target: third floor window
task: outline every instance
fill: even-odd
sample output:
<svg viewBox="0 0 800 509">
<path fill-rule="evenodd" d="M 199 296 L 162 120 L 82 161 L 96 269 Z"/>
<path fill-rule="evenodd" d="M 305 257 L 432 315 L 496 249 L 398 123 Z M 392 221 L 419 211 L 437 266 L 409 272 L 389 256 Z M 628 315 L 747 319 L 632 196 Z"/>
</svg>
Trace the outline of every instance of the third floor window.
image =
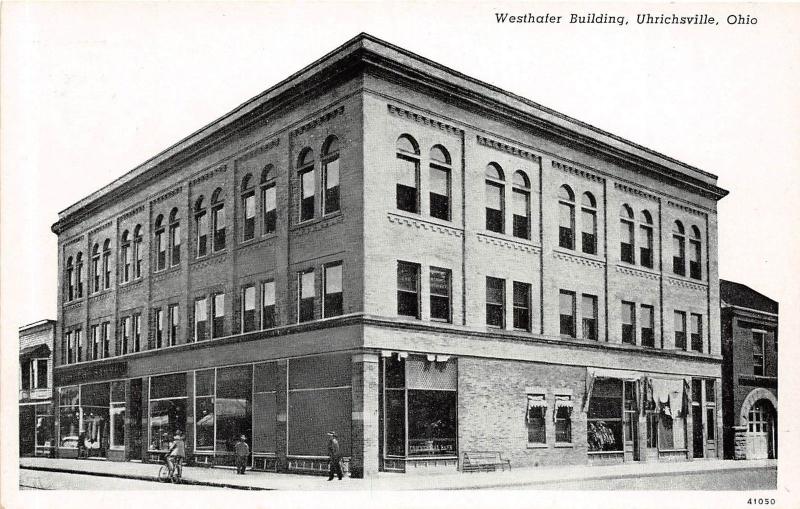
<svg viewBox="0 0 800 509">
<path fill-rule="evenodd" d="M 559 247 L 567 249 L 575 249 L 575 217 L 574 192 L 566 185 L 562 185 L 559 190 L 558 199 L 559 197 Z"/>
<path fill-rule="evenodd" d="M 323 215 L 331 214 L 340 210 L 340 165 L 339 144 L 337 136 L 330 136 L 326 141 L 323 147 L 322 154 L 323 186 Z"/>
<path fill-rule="evenodd" d="M 419 213 L 419 166 L 420 154 L 418 146 L 415 140 L 411 137 L 407 135 L 403 135 L 398 138 L 396 145 L 395 175 L 396 187 L 396 205 L 399 210 L 415 213 Z"/>
<path fill-rule="evenodd" d="M 524 239 L 531 239 L 531 225 L 530 182 L 527 176 L 521 171 L 516 171 L 513 176 L 512 187 L 513 227 L 513 236 Z"/>
<path fill-rule="evenodd" d="M 450 156 L 446 149 L 439 144 L 430 149 L 429 157 L 430 161 L 429 172 L 429 198 L 430 216 L 436 218 L 444 220 L 451 220 L 451 215 L 450 205 L 451 201 L 451 171 L 450 167 L 451 163 Z"/>
<path fill-rule="evenodd" d="M 503 170 L 495 163 L 491 163 L 486 168 L 485 174 L 486 178 L 485 183 L 485 200 L 486 230 L 498 233 L 505 233 L 505 224 L 504 220 L 505 212 L 505 200 L 504 193 L 505 187 Z"/>
</svg>

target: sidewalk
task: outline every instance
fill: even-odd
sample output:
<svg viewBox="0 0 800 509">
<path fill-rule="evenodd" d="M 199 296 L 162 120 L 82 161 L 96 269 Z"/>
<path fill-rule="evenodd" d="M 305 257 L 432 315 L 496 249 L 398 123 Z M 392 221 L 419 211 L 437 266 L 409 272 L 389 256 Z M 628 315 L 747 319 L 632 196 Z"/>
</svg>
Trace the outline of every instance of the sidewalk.
<svg viewBox="0 0 800 509">
<path fill-rule="evenodd" d="M 248 471 L 245 476 L 238 476 L 232 468 L 184 467 L 183 474 L 184 481 L 191 484 L 249 490 L 415 490 L 438 489 L 510 488 L 540 484 L 547 485 L 562 482 L 616 478 L 652 476 L 671 473 L 705 472 L 759 468 L 777 468 L 777 460 L 724 461 L 720 460 L 697 460 L 689 462 L 651 463 L 633 463 L 605 466 L 590 466 L 586 465 L 514 469 L 505 472 L 467 473 L 458 472 L 430 475 L 383 473 L 372 479 L 346 479 L 328 482 L 324 476 L 272 473 Z M 159 465 L 130 462 L 116 462 L 96 460 L 57 459 L 39 458 L 20 458 L 20 469 L 26 469 L 88 474 L 156 481 Z"/>
</svg>

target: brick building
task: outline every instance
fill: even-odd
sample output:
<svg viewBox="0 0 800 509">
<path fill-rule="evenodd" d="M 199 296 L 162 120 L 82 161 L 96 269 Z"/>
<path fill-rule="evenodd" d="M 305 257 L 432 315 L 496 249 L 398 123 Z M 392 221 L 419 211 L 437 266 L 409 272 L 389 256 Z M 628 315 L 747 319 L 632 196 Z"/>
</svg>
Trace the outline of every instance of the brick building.
<svg viewBox="0 0 800 509">
<path fill-rule="evenodd" d="M 42 320 L 19 328 L 19 357 L 20 367 L 19 390 L 19 456 L 50 456 L 54 453 L 53 406 L 53 351 L 56 322 L 52 320 Z"/>
<path fill-rule="evenodd" d="M 56 376 L 59 393 L 59 455 L 75 455 L 68 439 L 83 430 L 98 442 L 98 453 L 114 459 L 146 458 L 163 449 L 172 431 L 184 428 L 193 462 L 229 464 L 233 437 L 244 432 L 253 448 L 253 467 L 295 471 L 325 469 L 325 430 L 336 430 L 353 474 L 457 468 L 461 451 L 500 450 L 515 466 L 675 460 L 720 456 L 721 414 L 689 412 L 693 395 L 711 408 L 721 398 L 716 202 L 727 194 L 711 175 L 447 68 L 364 33 L 62 212 L 52 230 L 59 236 L 59 325 Z"/>
<path fill-rule="evenodd" d="M 778 450 L 777 420 L 778 416 L 778 303 L 743 284 L 720 279 L 721 321 L 721 335 L 723 359 L 722 369 L 723 383 L 722 403 L 724 431 L 723 435 L 724 457 L 730 459 L 754 459 L 777 458 Z"/>
</svg>

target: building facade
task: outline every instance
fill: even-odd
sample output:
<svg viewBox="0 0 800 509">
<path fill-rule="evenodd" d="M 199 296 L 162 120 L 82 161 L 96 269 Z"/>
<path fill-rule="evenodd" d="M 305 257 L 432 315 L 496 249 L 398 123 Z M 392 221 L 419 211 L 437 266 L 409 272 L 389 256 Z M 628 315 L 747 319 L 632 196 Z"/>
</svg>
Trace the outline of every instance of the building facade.
<svg viewBox="0 0 800 509">
<path fill-rule="evenodd" d="M 778 434 L 777 430 L 778 408 L 778 303 L 743 284 L 720 279 L 721 323 L 723 392 L 722 396 L 724 431 L 724 454 L 726 459 L 755 459 L 778 458 Z"/>
<path fill-rule="evenodd" d="M 19 390 L 19 456 L 52 456 L 55 450 L 53 408 L 53 352 L 56 324 L 55 320 L 43 320 L 19 328 L 19 341 L 20 345 L 19 356 L 20 367 Z"/>
<path fill-rule="evenodd" d="M 71 438 L 83 430 L 97 439 L 101 453 L 115 459 L 147 458 L 162 450 L 174 429 L 185 429 L 193 462 L 229 465 L 234 437 L 243 432 L 251 442 L 254 468 L 301 471 L 326 469 L 325 431 L 336 429 L 352 475 L 457 468 L 463 451 L 499 450 L 517 466 L 675 460 L 720 456 L 721 413 L 690 411 L 696 399 L 710 408 L 721 398 L 716 202 L 728 193 L 716 185 L 716 177 L 466 76 L 363 33 L 302 70 L 62 212 L 52 230 L 59 235 L 59 343 L 57 359 L 59 455 L 74 455 Z"/>
</svg>

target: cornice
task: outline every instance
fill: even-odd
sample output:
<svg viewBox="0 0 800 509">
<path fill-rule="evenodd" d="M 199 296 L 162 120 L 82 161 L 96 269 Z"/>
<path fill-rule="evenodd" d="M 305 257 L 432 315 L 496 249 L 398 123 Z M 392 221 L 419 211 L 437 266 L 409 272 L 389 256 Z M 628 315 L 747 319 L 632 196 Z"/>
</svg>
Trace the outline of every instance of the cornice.
<svg viewBox="0 0 800 509">
<path fill-rule="evenodd" d="M 387 214 L 387 218 L 390 223 L 407 226 L 421 230 L 433 232 L 461 238 L 463 235 L 463 231 L 457 228 L 438 224 L 418 218 L 414 218 L 403 215 L 396 214 L 391 212 Z"/>
<path fill-rule="evenodd" d="M 661 277 L 658 273 L 654 273 L 636 268 L 618 265 L 615 268 L 616 272 L 641 278 L 656 281 L 660 281 Z"/>
<path fill-rule="evenodd" d="M 604 261 L 596 260 L 575 254 L 571 254 L 558 251 L 553 251 L 553 258 L 569 262 L 591 267 L 599 268 L 603 268 L 607 265 Z"/>
<path fill-rule="evenodd" d="M 344 105 L 340 105 L 339 107 L 320 116 L 289 132 L 291 137 L 296 137 L 305 132 L 331 120 L 344 113 Z"/>
<path fill-rule="evenodd" d="M 666 201 L 670 207 L 684 211 L 696 216 L 703 218 L 707 218 L 708 214 L 707 213 L 682 204 L 676 202 L 671 200 Z"/>
<path fill-rule="evenodd" d="M 477 144 L 487 147 L 535 162 L 540 162 L 541 157 L 526 150 L 518 148 L 496 140 L 479 135 L 477 135 Z"/>
<path fill-rule="evenodd" d="M 145 211 L 145 206 L 146 205 L 142 204 L 127 212 L 118 217 L 116 221 L 121 222 L 129 218 Z"/>
<path fill-rule="evenodd" d="M 620 183 L 615 181 L 614 185 L 615 189 L 617 189 L 627 193 L 657 202 L 661 201 L 659 197 L 650 193 L 644 191 L 638 188 Z"/>
<path fill-rule="evenodd" d="M 238 164 L 245 161 L 250 159 L 260 154 L 265 153 L 280 145 L 280 137 L 276 137 L 262 144 L 251 150 L 249 150 L 240 156 L 235 159 L 235 163 Z"/>
<path fill-rule="evenodd" d="M 605 182 L 605 178 L 598 175 L 589 171 L 562 163 L 556 160 L 552 160 L 552 166 L 555 168 L 570 174 L 576 175 L 588 180 L 601 183 Z"/>
<path fill-rule="evenodd" d="M 112 226 L 113 222 L 114 221 L 108 221 L 90 230 L 87 235 L 90 237 Z"/>
<path fill-rule="evenodd" d="M 165 201 L 181 193 L 182 189 L 182 186 L 179 186 L 151 200 L 150 203 L 151 206 L 156 205 Z"/>
<path fill-rule="evenodd" d="M 217 167 L 212 170 L 205 173 L 193 179 L 191 179 L 189 183 L 190 187 L 195 186 L 207 180 L 212 178 L 214 175 L 226 172 L 227 170 L 227 165 L 222 165 Z"/>
<path fill-rule="evenodd" d="M 389 113 L 398 117 L 413 121 L 421 124 L 447 133 L 455 136 L 459 136 L 464 132 L 459 128 L 424 115 L 401 108 L 391 104 L 387 104 L 387 108 Z"/>
<path fill-rule="evenodd" d="M 490 235 L 478 233 L 476 235 L 479 242 L 484 243 L 489 245 L 493 245 L 509 249 L 537 254 L 541 252 L 541 247 L 532 244 L 500 238 Z"/>
</svg>

